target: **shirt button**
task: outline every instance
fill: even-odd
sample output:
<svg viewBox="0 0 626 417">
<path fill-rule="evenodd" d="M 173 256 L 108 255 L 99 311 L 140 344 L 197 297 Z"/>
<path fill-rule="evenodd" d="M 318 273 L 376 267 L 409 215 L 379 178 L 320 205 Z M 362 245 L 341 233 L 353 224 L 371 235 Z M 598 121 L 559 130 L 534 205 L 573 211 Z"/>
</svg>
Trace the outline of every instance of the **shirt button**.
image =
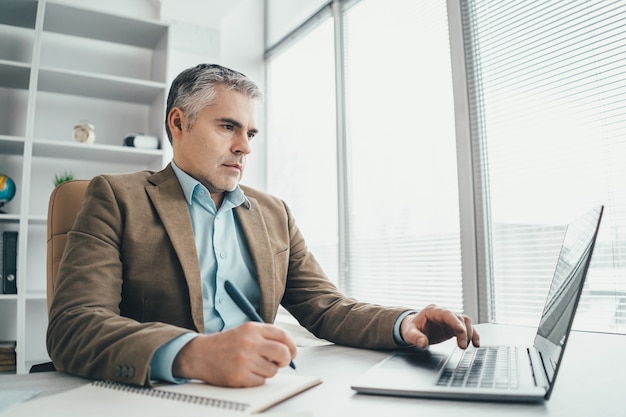
<svg viewBox="0 0 626 417">
<path fill-rule="evenodd" d="M 218 298 L 218 303 L 221 304 L 223 303 L 223 298 L 224 297 L 220 296 Z"/>
<path fill-rule="evenodd" d="M 224 252 L 220 252 L 220 253 L 219 255 L 221 259 L 225 259 L 226 258 L 226 254 Z"/>
</svg>

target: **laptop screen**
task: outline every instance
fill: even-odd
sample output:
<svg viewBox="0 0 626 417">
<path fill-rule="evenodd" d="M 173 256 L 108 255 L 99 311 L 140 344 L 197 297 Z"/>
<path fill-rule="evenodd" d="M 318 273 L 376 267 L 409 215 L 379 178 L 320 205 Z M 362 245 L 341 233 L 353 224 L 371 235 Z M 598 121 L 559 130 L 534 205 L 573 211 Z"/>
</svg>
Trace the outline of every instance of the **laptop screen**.
<svg viewBox="0 0 626 417">
<path fill-rule="evenodd" d="M 553 382 L 566 340 L 570 330 L 592 254 L 603 207 L 599 206 L 586 213 L 569 224 L 567 228 L 556 267 L 552 283 L 543 312 L 538 329 L 535 345 L 542 357 L 549 380 Z"/>
</svg>

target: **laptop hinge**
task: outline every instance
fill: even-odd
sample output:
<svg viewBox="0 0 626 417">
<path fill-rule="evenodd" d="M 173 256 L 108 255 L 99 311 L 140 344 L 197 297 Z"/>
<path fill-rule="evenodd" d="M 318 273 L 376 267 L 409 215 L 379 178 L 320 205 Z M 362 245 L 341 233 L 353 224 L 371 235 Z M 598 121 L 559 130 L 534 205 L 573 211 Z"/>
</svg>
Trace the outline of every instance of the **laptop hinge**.
<svg viewBox="0 0 626 417">
<path fill-rule="evenodd" d="M 532 347 L 527 348 L 527 352 L 533 376 L 534 382 L 537 387 L 543 387 L 547 390 L 549 386 L 550 380 L 544 365 L 543 360 L 539 351 Z"/>
</svg>

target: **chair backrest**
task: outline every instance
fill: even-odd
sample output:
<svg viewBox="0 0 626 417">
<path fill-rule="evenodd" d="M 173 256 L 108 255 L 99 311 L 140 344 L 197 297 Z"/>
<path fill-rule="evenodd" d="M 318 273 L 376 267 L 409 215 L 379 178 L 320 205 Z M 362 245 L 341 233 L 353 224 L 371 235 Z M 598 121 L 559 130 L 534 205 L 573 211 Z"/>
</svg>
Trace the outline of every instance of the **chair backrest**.
<svg viewBox="0 0 626 417">
<path fill-rule="evenodd" d="M 82 205 L 83 199 L 89 180 L 74 180 L 61 183 L 55 188 L 51 194 L 48 207 L 47 228 L 47 295 L 48 309 L 50 308 L 57 272 L 61 258 L 63 254 L 67 239 L 67 234 L 72 228 L 76 217 Z"/>
</svg>

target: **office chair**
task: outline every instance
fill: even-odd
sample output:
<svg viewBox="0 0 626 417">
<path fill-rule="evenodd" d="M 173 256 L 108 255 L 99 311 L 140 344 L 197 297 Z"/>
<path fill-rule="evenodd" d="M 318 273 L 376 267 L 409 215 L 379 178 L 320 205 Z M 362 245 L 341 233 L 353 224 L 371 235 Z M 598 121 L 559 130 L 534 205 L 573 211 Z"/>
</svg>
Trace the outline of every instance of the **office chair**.
<svg viewBox="0 0 626 417">
<path fill-rule="evenodd" d="M 47 301 L 49 310 L 52 300 L 57 272 L 67 239 L 67 234 L 72 228 L 76 217 L 82 205 L 83 199 L 89 180 L 74 180 L 61 183 L 55 188 L 51 194 L 48 207 L 47 230 Z"/>
<path fill-rule="evenodd" d="M 83 199 L 89 180 L 73 180 L 59 184 L 52 192 L 49 201 L 47 223 L 47 303 L 49 311 L 51 305 L 55 282 L 59 265 L 65 246 L 67 239 L 67 234 L 72 228 L 76 217 L 82 205 Z M 31 367 L 29 373 L 55 371 L 52 361 L 40 364 L 36 364 Z"/>
</svg>

